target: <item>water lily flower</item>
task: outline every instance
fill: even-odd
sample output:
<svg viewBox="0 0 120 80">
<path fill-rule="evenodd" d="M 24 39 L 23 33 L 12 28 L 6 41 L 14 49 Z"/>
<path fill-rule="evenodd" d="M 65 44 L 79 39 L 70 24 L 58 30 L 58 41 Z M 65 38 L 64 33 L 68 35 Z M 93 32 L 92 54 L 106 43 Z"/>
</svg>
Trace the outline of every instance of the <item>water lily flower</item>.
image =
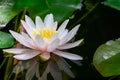
<svg viewBox="0 0 120 80">
<path fill-rule="evenodd" d="M 35 21 L 35 23 L 33 22 L 31 18 L 26 15 L 25 17 L 25 21 L 23 20 L 21 20 L 21 22 L 23 26 L 27 33 L 24 32 L 18 33 L 14 31 L 10 30 L 10 32 L 15 39 L 21 44 L 25 46 L 27 48 L 18 48 L 4 49 L 3 51 L 14 54 L 14 58 L 18 59 L 19 60 L 28 60 L 35 57 L 35 56 L 39 56 L 46 60 L 50 59 L 51 55 L 52 54 L 72 60 L 82 60 L 82 57 L 78 55 L 72 53 L 61 51 L 63 50 L 72 48 L 77 46 L 84 40 L 82 39 L 75 42 L 70 43 L 69 41 L 74 37 L 78 30 L 80 25 L 75 26 L 72 30 L 69 31 L 66 27 L 69 21 L 70 20 L 65 20 L 58 28 L 57 26 L 57 22 L 55 22 L 52 14 L 48 14 L 45 18 L 43 22 L 39 16 L 36 16 Z"/>
<path fill-rule="evenodd" d="M 80 63 L 76 61 L 78 60 L 82 60 L 82 57 L 78 55 L 71 53 L 63 51 L 64 50 L 72 48 L 78 46 L 83 40 L 83 39 L 73 42 L 71 42 L 71 40 L 76 34 L 78 30 L 80 25 L 75 26 L 72 30 L 69 31 L 66 27 L 69 21 L 70 20 L 66 20 L 58 27 L 57 28 L 57 23 L 54 19 L 52 14 L 48 14 L 45 18 L 43 22 L 40 17 L 37 16 L 35 19 L 35 23 L 33 22 L 31 18 L 26 15 L 25 17 L 25 21 L 23 20 L 21 20 L 22 26 L 23 26 L 23 30 L 20 31 L 20 33 L 10 30 L 10 32 L 15 39 L 19 42 L 17 47 L 8 49 L 4 49 L 3 51 L 14 54 L 14 58 L 19 60 L 19 61 L 14 68 L 13 72 L 14 72 L 17 74 L 21 71 L 25 69 L 28 69 L 26 73 L 25 80 L 32 80 L 32 79 L 35 75 L 37 79 L 38 77 L 38 80 L 47 80 L 47 76 L 49 72 L 55 80 L 62 80 L 62 72 L 60 71 L 63 71 L 71 77 L 74 78 L 74 76 L 71 70 L 70 71 L 71 66 L 63 59 L 66 58 L 74 62 L 75 63 L 79 64 Z M 48 60 L 47 63 L 47 65 L 43 73 L 41 75 L 40 72 L 42 70 L 39 70 L 41 65 L 39 61 L 38 57 L 43 60 Z"/>
</svg>

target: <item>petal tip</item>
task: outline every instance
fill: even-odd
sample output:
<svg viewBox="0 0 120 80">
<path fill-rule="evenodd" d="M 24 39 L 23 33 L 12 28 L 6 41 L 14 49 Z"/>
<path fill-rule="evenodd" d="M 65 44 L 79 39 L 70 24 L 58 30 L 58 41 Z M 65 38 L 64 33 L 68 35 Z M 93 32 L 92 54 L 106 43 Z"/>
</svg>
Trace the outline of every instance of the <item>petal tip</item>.
<svg viewBox="0 0 120 80">
<path fill-rule="evenodd" d="M 66 22 L 69 22 L 69 19 L 67 19 Z"/>
<path fill-rule="evenodd" d="M 53 14 L 51 13 L 48 15 L 53 16 Z"/>
<path fill-rule="evenodd" d="M 36 16 L 36 19 L 41 18 L 38 16 Z"/>
<path fill-rule="evenodd" d="M 25 14 L 25 18 L 28 18 L 30 16 L 26 15 Z"/>
<path fill-rule="evenodd" d="M 80 24 L 76 25 L 76 27 L 78 28 L 82 25 Z"/>
<path fill-rule="evenodd" d="M 85 39 L 80 39 L 79 42 L 80 40 L 80 44 L 85 41 L 83 40 Z"/>
<path fill-rule="evenodd" d="M 7 52 L 7 50 L 5 49 L 1 50 L 4 52 Z"/>
<path fill-rule="evenodd" d="M 10 30 L 9 31 L 13 36 L 14 32 L 15 31 Z"/>
<path fill-rule="evenodd" d="M 22 24 L 24 21 L 24 20 L 20 20 Z"/>
<path fill-rule="evenodd" d="M 78 60 L 83 60 L 83 57 L 79 56 Z"/>
</svg>

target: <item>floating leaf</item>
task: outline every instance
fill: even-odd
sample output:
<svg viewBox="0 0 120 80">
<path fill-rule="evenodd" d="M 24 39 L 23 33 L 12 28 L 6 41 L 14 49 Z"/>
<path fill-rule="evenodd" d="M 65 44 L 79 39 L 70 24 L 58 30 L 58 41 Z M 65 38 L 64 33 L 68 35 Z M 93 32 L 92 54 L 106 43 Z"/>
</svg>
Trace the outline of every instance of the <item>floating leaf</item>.
<svg viewBox="0 0 120 80">
<path fill-rule="evenodd" d="M 17 14 L 13 11 L 12 10 L 13 3 L 11 2 L 6 2 L 8 1 L 4 2 L 0 2 L 0 28 L 5 27 L 5 25 Z"/>
<path fill-rule="evenodd" d="M 16 11 L 27 10 L 32 18 L 34 18 L 36 15 L 44 17 L 45 15 L 49 13 L 53 13 L 55 17 L 56 20 L 59 21 L 63 20 L 64 19 L 69 17 L 73 12 L 74 11 L 77 9 L 81 9 L 81 3 L 80 1 L 82 0 L 69 0 L 71 1 L 67 0 L 14 0 L 15 2 L 13 9 Z"/>
<path fill-rule="evenodd" d="M 14 38 L 9 34 L 5 32 L 0 31 L 0 48 L 7 48 L 13 46 L 14 42 Z"/>
<path fill-rule="evenodd" d="M 97 70 L 104 76 L 109 76 L 120 75 L 120 39 L 118 39 L 114 41 L 109 41 L 106 43 L 100 46 L 96 51 L 93 59 L 93 63 Z"/>
<path fill-rule="evenodd" d="M 107 0 L 103 2 L 105 6 L 106 5 L 110 7 L 114 8 L 118 10 L 120 10 L 120 0 Z"/>
</svg>

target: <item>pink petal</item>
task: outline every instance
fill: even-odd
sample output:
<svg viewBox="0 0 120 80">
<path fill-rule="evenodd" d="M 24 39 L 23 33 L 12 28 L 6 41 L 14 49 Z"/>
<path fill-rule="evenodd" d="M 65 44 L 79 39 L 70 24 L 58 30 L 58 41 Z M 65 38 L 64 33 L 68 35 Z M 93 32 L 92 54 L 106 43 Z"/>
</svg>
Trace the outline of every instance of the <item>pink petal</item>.
<svg viewBox="0 0 120 80">
<path fill-rule="evenodd" d="M 55 54 L 62 57 L 72 60 L 82 60 L 83 58 L 81 56 L 74 54 L 66 52 L 62 52 L 62 51 L 57 50 L 53 52 Z"/>
<path fill-rule="evenodd" d="M 35 50 L 30 49 L 23 52 L 25 53 L 22 54 L 16 55 L 13 57 L 19 60 L 27 60 L 32 58 L 40 54 L 42 52 Z"/>
<path fill-rule="evenodd" d="M 63 50 L 64 49 L 69 49 L 77 46 L 84 40 L 82 39 L 75 42 L 66 44 L 65 44 L 61 46 L 60 45 L 57 49 Z"/>
</svg>

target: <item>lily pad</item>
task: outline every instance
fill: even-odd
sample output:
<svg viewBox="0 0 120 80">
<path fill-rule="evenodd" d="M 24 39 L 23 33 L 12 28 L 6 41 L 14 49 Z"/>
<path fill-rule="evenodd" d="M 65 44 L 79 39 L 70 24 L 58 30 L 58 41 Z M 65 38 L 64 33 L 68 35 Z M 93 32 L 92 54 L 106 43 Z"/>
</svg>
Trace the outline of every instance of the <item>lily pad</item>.
<svg viewBox="0 0 120 80">
<path fill-rule="evenodd" d="M 0 31 L 0 48 L 5 48 L 12 47 L 14 44 L 14 38 L 12 37 L 13 36 L 8 33 Z"/>
<path fill-rule="evenodd" d="M 13 3 L 11 2 L 0 2 L 0 28 L 5 27 L 8 22 L 17 14 L 13 11 L 12 10 Z"/>
<path fill-rule="evenodd" d="M 51 13 L 54 14 L 55 18 L 55 20 L 60 21 L 61 21 L 66 18 L 67 18 L 71 15 L 72 15 L 73 12 L 78 9 L 82 9 L 80 8 L 82 7 L 81 0 L 14 0 L 15 3 L 13 7 L 13 10 L 16 11 L 27 10 L 25 11 L 29 12 L 30 15 L 33 19 L 35 16 L 39 16 L 43 17 L 47 14 Z"/>
<path fill-rule="evenodd" d="M 104 76 L 106 77 L 111 76 L 120 75 L 120 39 L 118 39 L 114 41 L 113 40 L 109 41 L 108 42 L 104 44 L 99 47 L 98 48 L 95 53 L 93 59 L 93 63 L 95 67 L 99 72 L 100 73 Z"/>
<path fill-rule="evenodd" d="M 105 5 L 106 5 L 115 9 L 120 10 L 120 0 L 107 0 L 103 2 L 104 4 Z"/>
</svg>

